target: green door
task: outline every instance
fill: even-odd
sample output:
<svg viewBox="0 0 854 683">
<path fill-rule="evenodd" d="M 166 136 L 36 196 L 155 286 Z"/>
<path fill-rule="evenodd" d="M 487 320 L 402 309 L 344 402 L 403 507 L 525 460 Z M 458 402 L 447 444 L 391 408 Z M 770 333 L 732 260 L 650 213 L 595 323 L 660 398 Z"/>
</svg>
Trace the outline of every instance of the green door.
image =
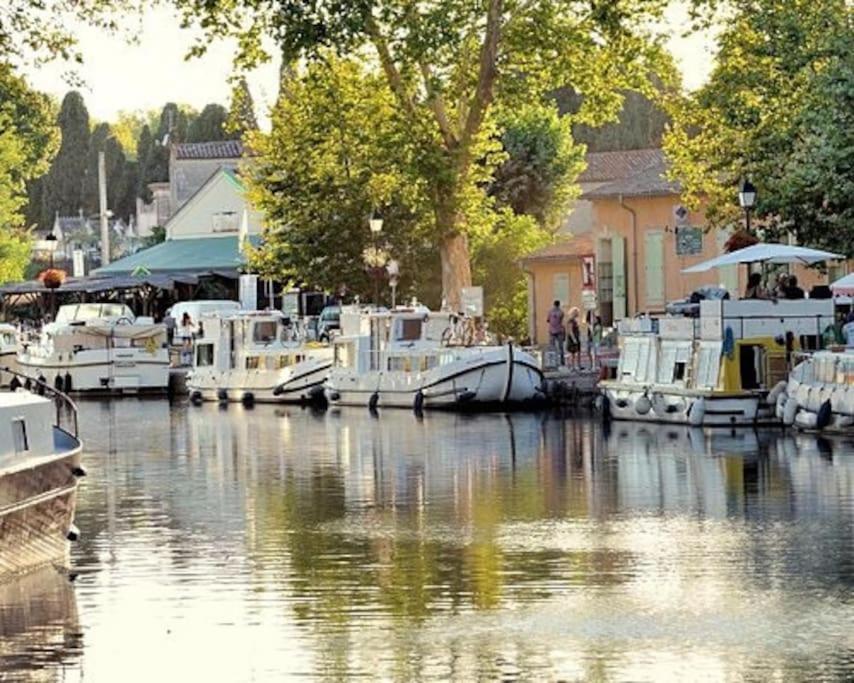
<svg viewBox="0 0 854 683">
<path fill-rule="evenodd" d="M 663 309 L 665 302 L 664 244 L 664 233 L 660 231 L 650 231 L 645 234 L 645 287 L 646 299 L 645 304 L 647 309 Z"/>
</svg>

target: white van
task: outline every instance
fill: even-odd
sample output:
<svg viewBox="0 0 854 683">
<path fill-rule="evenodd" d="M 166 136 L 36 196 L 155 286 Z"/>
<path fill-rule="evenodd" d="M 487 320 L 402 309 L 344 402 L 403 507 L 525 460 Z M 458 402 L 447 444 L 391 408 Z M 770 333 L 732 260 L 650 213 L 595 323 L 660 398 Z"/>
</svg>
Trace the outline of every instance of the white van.
<svg viewBox="0 0 854 683">
<path fill-rule="evenodd" d="M 189 314 L 191 321 L 194 326 L 198 324 L 202 316 L 214 313 L 228 313 L 238 311 L 242 308 L 239 301 L 225 300 L 197 300 L 193 301 L 178 302 L 171 307 L 171 315 L 175 320 L 177 326 L 180 326 L 185 313 Z"/>
</svg>

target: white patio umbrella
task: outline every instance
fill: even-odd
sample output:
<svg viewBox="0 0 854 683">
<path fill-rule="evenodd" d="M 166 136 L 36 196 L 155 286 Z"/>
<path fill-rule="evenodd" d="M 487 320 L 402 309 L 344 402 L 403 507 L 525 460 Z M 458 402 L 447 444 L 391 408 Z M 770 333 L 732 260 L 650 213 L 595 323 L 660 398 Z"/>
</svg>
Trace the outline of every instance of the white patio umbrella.
<svg viewBox="0 0 854 683">
<path fill-rule="evenodd" d="M 692 273 L 705 272 L 718 267 L 739 264 L 747 264 L 760 262 L 777 264 L 794 263 L 810 265 L 821 261 L 844 258 L 840 254 L 803 247 L 769 243 L 760 243 L 728 253 L 684 269 L 682 273 Z"/>
<path fill-rule="evenodd" d="M 854 295 L 854 273 L 851 273 L 831 283 L 830 287 L 834 294 L 839 295 Z"/>
</svg>

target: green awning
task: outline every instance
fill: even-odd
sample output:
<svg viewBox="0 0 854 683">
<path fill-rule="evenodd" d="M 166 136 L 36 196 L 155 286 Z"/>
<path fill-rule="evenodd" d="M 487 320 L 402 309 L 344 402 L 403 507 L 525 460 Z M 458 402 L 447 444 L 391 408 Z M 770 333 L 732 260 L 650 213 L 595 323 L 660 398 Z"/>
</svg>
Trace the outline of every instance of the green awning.
<svg viewBox="0 0 854 683">
<path fill-rule="evenodd" d="M 91 274 L 98 276 L 124 274 L 130 274 L 139 269 L 144 269 L 150 273 L 178 272 L 189 273 L 216 270 L 236 270 L 245 264 L 245 258 L 238 250 L 238 238 L 235 234 L 226 236 L 168 240 L 97 269 Z M 250 236 L 250 242 L 256 247 L 260 241 L 260 236 Z"/>
</svg>

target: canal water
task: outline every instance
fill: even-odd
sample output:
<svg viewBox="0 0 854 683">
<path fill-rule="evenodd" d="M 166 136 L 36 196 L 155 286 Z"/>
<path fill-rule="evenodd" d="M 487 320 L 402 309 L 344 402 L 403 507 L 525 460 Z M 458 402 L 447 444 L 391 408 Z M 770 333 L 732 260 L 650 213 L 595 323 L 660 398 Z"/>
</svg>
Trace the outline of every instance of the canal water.
<svg viewBox="0 0 854 683">
<path fill-rule="evenodd" d="M 589 417 L 546 414 L 466 415 L 382 411 L 377 418 L 362 410 L 321 413 L 297 408 L 170 405 L 164 401 L 82 402 L 80 415 L 89 474 L 80 491 L 77 522 L 83 536 L 71 551 L 75 582 L 50 570 L 0 588 L 0 681 L 279 681 L 287 675 L 325 678 L 501 680 L 852 680 L 854 662 L 854 442 L 770 432 L 718 432 L 616 423 L 607 428 Z"/>
</svg>

